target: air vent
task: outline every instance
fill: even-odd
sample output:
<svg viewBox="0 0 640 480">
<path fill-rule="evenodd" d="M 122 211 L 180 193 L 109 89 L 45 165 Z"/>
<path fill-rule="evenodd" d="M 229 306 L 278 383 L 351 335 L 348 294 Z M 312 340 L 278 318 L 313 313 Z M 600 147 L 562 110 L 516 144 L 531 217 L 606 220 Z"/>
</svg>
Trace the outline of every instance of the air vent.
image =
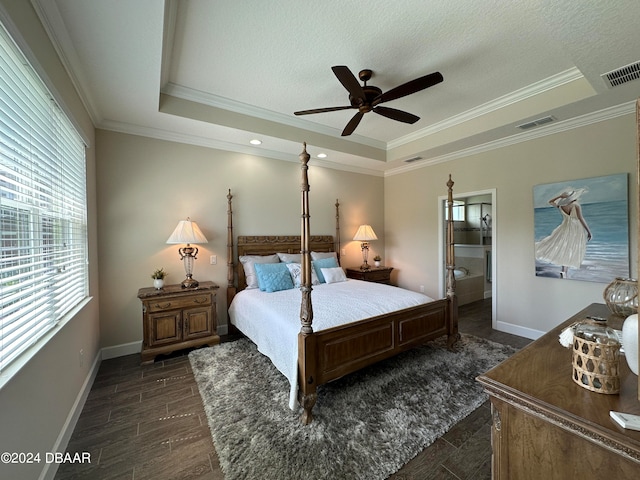
<svg viewBox="0 0 640 480">
<path fill-rule="evenodd" d="M 640 61 L 639 61 L 613 71 L 601 75 L 608 88 L 612 88 L 637 79 L 640 78 Z"/>
<path fill-rule="evenodd" d="M 524 124 L 519 125 L 515 128 L 518 128 L 524 130 L 543 125 L 552 122 L 556 120 L 556 118 L 552 116 L 549 116 L 531 121 Z"/>
<path fill-rule="evenodd" d="M 409 158 L 403 161 L 406 163 L 411 163 L 422 159 L 424 157 L 418 156 L 414 156 L 416 157 Z"/>
</svg>

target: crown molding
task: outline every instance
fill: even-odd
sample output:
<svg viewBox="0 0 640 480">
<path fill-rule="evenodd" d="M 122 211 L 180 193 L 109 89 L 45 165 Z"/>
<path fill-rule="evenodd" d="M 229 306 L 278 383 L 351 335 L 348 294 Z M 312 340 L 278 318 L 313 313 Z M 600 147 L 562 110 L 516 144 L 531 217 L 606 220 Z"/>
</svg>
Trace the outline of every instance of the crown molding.
<svg viewBox="0 0 640 480">
<path fill-rule="evenodd" d="M 299 163 L 299 154 L 292 154 L 255 147 L 216 140 L 210 138 L 143 126 L 121 122 L 111 121 L 103 121 L 97 128 L 110 131 L 167 141 L 186 144 L 220 150 L 295 163 Z M 312 165 L 332 169 L 374 176 L 384 176 L 384 171 L 355 166 L 313 158 Z"/>
<path fill-rule="evenodd" d="M 161 93 L 178 98 L 198 103 L 273 122 L 293 127 L 305 129 L 319 134 L 336 137 L 340 136 L 341 130 L 305 120 L 289 115 L 257 107 L 216 95 L 169 82 L 161 89 Z M 387 143 L 355 134 L 349 137 L 350 141 L 386 151 Z"/>
<path fill-rule="evenodd" d="M 623 104 L 538 128 L 534 130 L 521 133 L 515 135 L 411 164 L 383 171 L 322 160 L 314 158 L 313 165 L 338 170 L 375 176 L 393 176 L 428 167 L 437 164 L 447 162 L 528 141 L 634 113 L 635 109 L 635 102 L 628 102 Z M 104 121 L 96 128 L 122 133 L 221 150 L 296 163 L 300 160 L 297 155 L 216 140 L 200 136 L 185 134 L 154 128 L 120 122 Z"/>
<path fill-rule="evenodd" d="M 583 78 L 582 73 L 576 68 L 572 68 L 555 75 L 547 78 L 521 89 L 498 98 L 455 116 L 449 118 L 443 121 L 429 126 L 394 140 L 387 143 L 387 149 L 390 150 L 421 139 L 422 138 L 456 126 L 469 121 L 496 111 L 516 103 L 523 101 L 547 91 L 551 90 L 560 86 Z"/>
<path fill-rule="evenodd" d="M 83 73 L 84 70 L 78 56 L 77 51 L 69 35 L 57 5 L 56 1 L 38 0 L 31 0 L 31 3 L 47 34 L 72 84 L 94 125 L 100 122 L 102 118 L 90 94 L 90 89 Z"/>
<path fill-rule="evenodd" d="M 567 120 L 557 122 L 528 131 L 483 144 L 407 165 L 387 170 L 383 176 L 396 175 L 457 159 L 505 147 L 551 135 L 597 123 L 630 114 L 635 113 L 635 100 L 595 112 L 590 113 Z"/>
<path fill-rule="evenodd" d="M 169 78 L 171 67 L 171 61 L 175 39 L 178 4 L 178 0 L 166 0 L 164 8 L 163 23 L 162 53 L 160 69 L 160 86 L 165 85 L 169 83 Z"/>
</svg>

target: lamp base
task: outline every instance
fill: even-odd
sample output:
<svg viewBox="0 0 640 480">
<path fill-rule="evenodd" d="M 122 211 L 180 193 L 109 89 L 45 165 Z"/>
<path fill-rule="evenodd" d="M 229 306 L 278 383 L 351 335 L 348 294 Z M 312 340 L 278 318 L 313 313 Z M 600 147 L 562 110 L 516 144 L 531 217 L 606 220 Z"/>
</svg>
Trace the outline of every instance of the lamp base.
<svg viewBox="0 0 640 480">
<path fill-rule="evenodd" d="M 362 242 L 361 245 L 361 250 L 363 259 L 363 263 L 360 267 L 360 270 L 365 271 L 370 269 L 370 267 L 368 263 L 368 258 L 369 246 L 368 242 Z"/>
<path fill-rule="evenodd" d="M 196 288 L 200 285 L 198 281 L 194 279 L 189 275 L 181 284 L 181 287 L 186 289 L 187 288 Z"/>
</svg>

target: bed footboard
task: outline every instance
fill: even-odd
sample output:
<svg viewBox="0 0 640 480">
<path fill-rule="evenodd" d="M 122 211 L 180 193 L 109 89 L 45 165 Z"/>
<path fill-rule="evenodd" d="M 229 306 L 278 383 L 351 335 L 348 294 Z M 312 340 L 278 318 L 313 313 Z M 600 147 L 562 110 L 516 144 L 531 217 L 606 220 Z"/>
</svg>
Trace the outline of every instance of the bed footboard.
<svg viewBox="0 0 640 480">
<path fill-rule="evenodd" d="M 302 422 L 306 424 L 312 420 L 311 410 L 315 403 L 317 386 L 324 384 L 396 355 L 435 338 L 448 334 L 450 343 L 454 341 L 451 334 L 449 302 L 446 298 L 425 304 L 405 309 L 353 323 L 305 335 L 299 334 L 299 384 L 300 390 L 299 401 L 304 410 Z"/>
<path fill-rule="evenodd" d="M 446 301 L 440 300 L 432 303 L 398 311 L 391 314 L 383 315 L 352 324 L 315 333 L 316 341 L 317 369 L 316 375 L 318 384 L 323 384 L 395 355 L 401 352 L 446 334 L 447 328 Z"/>
</svg>

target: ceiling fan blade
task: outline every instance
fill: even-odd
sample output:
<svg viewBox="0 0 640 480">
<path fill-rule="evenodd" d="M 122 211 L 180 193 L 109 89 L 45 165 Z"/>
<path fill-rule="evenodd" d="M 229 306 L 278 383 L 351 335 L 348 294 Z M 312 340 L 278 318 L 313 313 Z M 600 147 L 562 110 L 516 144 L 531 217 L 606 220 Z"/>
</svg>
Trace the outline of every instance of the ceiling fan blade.
<svg viewBox="0 0 640 480">
<path fill-rule="evenodd" d="M 335 75 L 344 87 L 346 88 L 350 95 L 356 99 L 365 100 L 365 94 L 362 87 L 359 82 L 347 66 L 333 66 L 332 69 Z"/>
<path fill-rule="evenodd" d="M 357 107 L 349 106 L 340 106 L 338 107 L 331 107 L 315 109 L 306 110 L 294 112 L 294 115 L 304 115 L 320 113 L 329 112 L 348 109 L 356 108 Z"/>
<path fill-rule="evenodd" d="M 351 134 L 356 128 L 364 115 L 362 112 L 357 112 L 352 118 L 346 126 L 343 131 L 341 135 L 342 136 L 347 136 Z"/>
<path fill-rule="evenodd" d="M 372 105 L 376 105 L 383 102 L 387 102 L 393 100 L 412 94 L 437 84 L 443 81 L 443 75 L 439 72 L 434 72 L 434 73 L 412 80 L 394 88 L 380 95 L 373 100 Z"/>
<path fill-rule="evenodd" d="M 419 117 L 407 112 L 387 107 L 382 106 L 378 106 L 373 109 L 374 112 L 391 119 L 402 122 L 410 124 L 416 123 L 420 118 Z"/>
</svg>

